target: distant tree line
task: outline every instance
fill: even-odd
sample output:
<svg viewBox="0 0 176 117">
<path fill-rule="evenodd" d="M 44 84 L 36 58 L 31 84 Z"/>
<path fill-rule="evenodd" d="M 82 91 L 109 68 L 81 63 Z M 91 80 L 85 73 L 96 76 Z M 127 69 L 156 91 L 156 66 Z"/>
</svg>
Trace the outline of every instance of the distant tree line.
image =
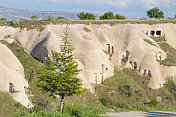
<svg viewBox="0 0 176 117">
<path fill-rule="evenodd" d="M 110 12 L 104 13 L 104 15 L 99 17 L 99 20 L 108 20 L 119 19 L 123 19 L 121 20 L 126 19 L 125 17 L 118 14 L 114 15 L 113 13 L 109 11 Z M 94 14 L 92 13 L 86 13 L 82 12 L 77 15 L 80 20 L 95 20 L 96 18 Z"/>
</svg>

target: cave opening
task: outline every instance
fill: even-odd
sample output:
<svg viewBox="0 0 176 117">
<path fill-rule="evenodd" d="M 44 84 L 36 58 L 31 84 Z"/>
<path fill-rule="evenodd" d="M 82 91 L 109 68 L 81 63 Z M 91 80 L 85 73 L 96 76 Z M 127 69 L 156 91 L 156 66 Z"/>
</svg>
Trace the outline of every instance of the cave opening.
<svg viewBox="0 0 176 117">
<path fill-rule="evenodd" d="M 161 35 L 161 31 L 156 31 L 156 35 L 162 36 Z"/>
<path fill-rule="evenodd" d="M 12 93 L 14 92 L 14 88 L 12 83 L 9 83 L 9 92 Z"/>
<path fill-rule="evenodd" d="M 155 35 L 155 31 L 151 31 L 150 33 L 153 37 Z"/>
<path fill-rule="evenodd" d="M 137 64 L 138 63 L 134 62 L 134 69 L 137 69 Z"/>
</svg>

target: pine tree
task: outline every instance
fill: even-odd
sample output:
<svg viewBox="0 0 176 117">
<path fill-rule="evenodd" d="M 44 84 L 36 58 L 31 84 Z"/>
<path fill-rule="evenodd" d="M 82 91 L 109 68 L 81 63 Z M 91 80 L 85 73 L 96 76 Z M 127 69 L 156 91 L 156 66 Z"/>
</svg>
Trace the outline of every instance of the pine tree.
<svg viewBox="0 0 176 117">
<path fill-rule="evenodd" d="M 38 80 L 38 86 L 43 90 L 48 92 L 52 95 L 56 95 L 60 96 L 61 100 L 60 101 L 60 110 L 62 113 L 63 109 L 63 101 L 65 96 L 70 96 L 74 94 L 79 94 L 83 92 L 84 91 L 82 87 L 82 81 L 76 76 L 79 74 L 80 70 L 78 70 L 78 65 L 74 58 L 73 53 L 74 48 L 70 42 L 68 32 L 68 26 L 67 26 L 62 39 L 61 51 L 62 52 L 58 53 L 54 51 L 51 51 L 52 55 L 52 57 L 47 59 L 48 65 L 47 63 L 46 68 L 44 68 L 43 67 L 42 72 Z"/>
</svg>

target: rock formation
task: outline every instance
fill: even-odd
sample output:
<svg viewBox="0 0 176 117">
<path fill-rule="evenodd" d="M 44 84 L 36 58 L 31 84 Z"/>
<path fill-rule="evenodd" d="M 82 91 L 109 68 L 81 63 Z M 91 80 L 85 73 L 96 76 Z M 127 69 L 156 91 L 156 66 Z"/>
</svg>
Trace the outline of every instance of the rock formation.
<svg viewBox="0 0 176 117">
<path fill-rule="evenodd" d="M 0 90 L 9 92 L 17 102 L 19 102 L 23 105 L 27 107 L 32 107 L 32 105 L 29 100 L 25 92 L 25 91 L 28 87 L 28 83 L 27 82 L 24 78 L 24 71 L 23 67 L 19 61 L 13 53 L 4 45 L 0 43 Z"/>
<path fill-rule="evenodd" d="M 142 24 L 118 24 L 111 26 L 108 24 L 97 25 L 93 24 L 88 25 L 80 24 L 70 24 L 69 27 L 69 34 L 75 49 L 74 53 L 77 60 L 79 64 L 79 68 L 82 70 L 79 76 L 83 81 L 84 87 L 92 89 L 92 84 L 98 84 L 102 83 L 104 79 L 109 77 L 114 74 L 114 67 L 118 69 L 129 68 L 136 69 L 139 73 L 150 76 L 149 87 L 156 89 L 162 87 L 165 82 L 165 78 L 169 75 L 175 75 L 176 73 L 169 74 L 166 72 L 170 69 L 160 65 L 158 61 L 166 59 L 166 54 L 159 46 L 150 36 L 165 36 L 167 43 L 176 48 L 175 43 L 176 36 L 174 31 L 176 30 L 176 24 L 158 24 L 154 25 Z M 14 29 L 7 27 L 0 27 L 0 29 L 4 32 L 1 38 L 8 34 L 11 34 L 13 39 L 14 39 L 29 53 L 35 58 L 42 62 L 46 62 L 45 58 L 50 56 L 50 51 L 53 50 L 58 52 L 60 51 L 61 39 L 66 26 L 64 23 L 59 25 L 47 25 L 44 30 L 45 31 L 40 32 L 36 29 L 27 31 L 27 29 L 20 30 L 19 28 Z M 152 45 L 143 40 L 146 39 L 153 43 Z"/>
</svg>

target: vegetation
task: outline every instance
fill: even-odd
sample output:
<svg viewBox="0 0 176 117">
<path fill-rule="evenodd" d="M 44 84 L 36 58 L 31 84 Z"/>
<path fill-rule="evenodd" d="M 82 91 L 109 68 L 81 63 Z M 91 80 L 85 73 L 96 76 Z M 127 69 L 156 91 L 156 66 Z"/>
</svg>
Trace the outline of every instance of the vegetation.
<svg viewBox="0 0 176 117">
<path fill-rule="evenodd" d="M 168 77 L 167 79 L 166 88 L 169 90 L 167 91 L 173 92 L 175 89 L 176 91 L 175 87 L 176 89 L 174 82 L 173 83 L 173 78 L 172 77 Z"/>
<path fill-rule="evenodd" d="M 96 19 L 95 16 L 91 13 L 86 13 L 82 12 L 77 15 L 80 20 L 95 20 Z"/>
<path fill-rule="evenodd" d="M 176 49 L 171 46 L 168 44 L 164 42 L 160 43 L 158 43 L 161 48 L 161 49 L 165 51 L 167 55 L 167 58 L 164 60 L 160 61 L 160 64 L 167 66 L 176 66 Z"/>
<path fill-rule="evenodd" d="M 65 98 L 66 103 L 64 106 L 63 113 L 58 112 L 58 103 L 57 99 L 52 97 L 47 93 L 41 92 L 36 86 L 34 82 L 38 78 L 40 73 L 42 72 L 40 68 L 44 67 L 45 65 L 32 58 L 25 50 L 16 43 L 9 44 L 3 41 L 0 41 L 9 47 L 18 58 L 24 67 L 26 79 L 27 79 L 29 83 L 32 90 L 33 97 L 30 97 L 35 106 L 33 110 L 29 110 L 23 107 L 12 99 L 9 94 L 0 91 L 0 106 L 3 105 L 3 112 L 0 107 L 0 116 L 6 117 L 7 116 L 13 116 L 14 113 L 17 112 L 16 116 L 27 116 L 31 117 L 44 116 L 62 116 L 66 117 L 73 116 L 98 116 L 99 113 L 105 112 L 108 110 L 103 106 L 115 109 L 115 111 L 170 111 L 176 111 L 174 105 L 176 102 L 176 88 L 173 82 L 172 78 L 168 78 L 167 82 L 165 87 L 156 90 L 148 88 L 148 82 L 150 77 L 139 75 L 137 71 L 129 69 L 125 69 L 121 71 L 116 71 L 116 74 L 112 77 L 105 80 L 103 84 L 95 86 L 96 91 L 95 95 L 89 92 L 86 92 L 80 95 L 75 95 Z M 77 21 L 63 20 L 58 20 L 54 19 L 50 21 L 46 20 L 35 20 L 37 21 L 29 20 L 25 20 L 15 21 L 18 23 L 9 23 L 13 21 L 0 20 L 2 26 L 3 25 L 23 28 L 26 27 L 29 29 L 36 28 L 42 29 L 44 25 L 51 23 L 57 24 L 58 23 L 72 23 L 89 24 L 90 22 L 93 24 L 99 24 L 106 23 L 112 25 L 119 23 L 146 23 L 150 24 L 163 23 L 167 22 L 176 23 L 176 20 L 160 20 L 132 21 L 128 20 L 122 21 L 93 21 L 81 20 Z M 165 37 L 152 37 L 160 46 L 167 54 L 167 59 L 160 62 L 161 64 L 171 66 L 176 66 L 176 50 L 166 43 L 165 42 Z M 83 26 L 83 30 L 87 32 L 91 30 Z M 7 35 L 3 38 L 10 38 L 10 35 Z M 53 55 L 58 55 L 57 53 L 53 52 Z M 151 44 L 152 42 L 144 40 Z M 123 59 L 126 61 L 127 57 Z M 161 100 L 157 99 L 158 96 Z M 78 105 L 81 103 L 82 105 Z"/>
<path fill-rule="evenodd" d="M 79 75 L 80 70 L 77 69 L 78 65 L 73 56 L 73 48 L 70 42 L 68 32 L 67 33 L 68 29 L 67 27 L 66 30 L 64 33 L 65 34 L 62 39 L 63 46 L 62 44 L 61 47 L 61 53 L 58 53 L 54 51 L 52 51 L 52 59 L 48 58 L 47 59 L 48 64 L 46 64 L 46 68 L 42 69 L 42 74 L 39 76 L 38 85 L 43 91 L 47 91 L 48 92 L 52 95 L 57 95 L 61 97 L 60 106 L 60 112 L 62 112 L 63 108 L 63 100 L 65 96 L 70 96 L 74 94 L 79 94 L 83 92 L 82 83 L 80 78 L 77 78 L 78 73 Z"/>
<path fill-rule="evenodd" d="M 63 17 L 58 17 L 55 19 L 61 20 L 65 20 L 65 18 Z"/>
<path fill-rule="evenodd" d="M 151 37 L 154 41 L 158 43 L 158 44 L 161 48 L 162 50 L 166 52 L 167 58 L 165 60 L 161 60 L 160 63 L 161 64 L 165 66 L 176 66 L 176 49 L 171 46 L 167 43 L 166 42 L 165 36 L 161 36 L 157 37 L 151 36 Z"/>
<path fill-rule="evenodd" d="M 54 20 L 53 16 L 49 14 L 47 17 L 47 21 L 51 21 Z"/>
<path fill-rule="evenodd" d="M 157 36 L 159 37 L 150 36 L 150 38 L 151 38 L 156 42 L 166 42 L 165 36 Z"/>
<path fill-rule="evenodd" d="M 83 27 L 83 30 L 88 33 L 89 32 L 91 32 L 90 29 L 86 28 L 88 27 Z"/>
<path fill-rule="evenodd" d="M 8 26 L 16 28 L 19 27 L 21 29 L 26 28 L 28 30 L 34 29 L 38 29 L 40 32 L 44 30 L 45 26 L 52 23 L 53 24 L 85 24 L 87 25 L 92 24 L 96 24 L 98 25 L 103 24 L 107 24 L 111 25 L 120 24 L 150 24 L 150 25 L 162 23 L 171 23 L 175 24 L 176 22 L 176 20 L 172 19 L 166 20 L 75 20 L 61 19 L 63 20 L 59 19 L 59 21 L 56 17 L 56 19 L 52 18 L 54 19 L 50 18 L 53 20 L 48 19 L 36 20 L 28 20 L 22 19 L 19 21 L 15 21 L 13 24 L 12 21 L 8 21 L 4 19 L 6 18 L 2 18 L 1 20 L 0 18 L 0 26 Z"/>
<path fill-rule="evenodd" d="M 102 20 L 106 20 L 104 19 L 110 20 L 117 19 L 121 19 L 121 20 L 125 19 L 125 17 L 118 14 L 115 15 L 115 17 L 113 13 L 109 11 L 109 12 L 103 14 L 105 15 L 99 17 L 101 18 L 98 19 Z"/>
<path fill-rule="evenodd" d="M 115 17 L 115 19 L 120 19 L 122 20 L 127 19 L 125 17 L 118 14 L 116 14 Z"/>
<path fill-rule="evenodd" d="M 30 17 L 34 20 L 38 19 L 37 15 L 35 15 Z"/>
<path fill-rule="evenodd" d="M 156 45 L 152 43 L 152 42 L 147 39 L 144 39 L 144 41 L 153 46 L 157 46 Z"/>
<path fill-rule="evenodd" d="M 58 100 L 51 97 L 47 94 L 42 92 L 38 89 L 34 83 L 35 79 L 39 76 L 39 72 L 41 72 L 40 67 L 44 66 L 43 64 L 37 61 L 27 54 L 25 50 L 16 43 L 9 44 L 3 41 L 3 43 L 7 45 L 19 59 L 23 65 L 25 70 L 25 74 L 28 81 L 30 81 L 30 86 L 32 89 L 32 94 L 35 96 L 31 98 L 34 104 L 36 109 L 30 110 L 18 106 L 20 105 L 13 100 L 13 104 L 9 99 L 11 99 L 6 97 L 3 99 L 8 99 L 8 100 L 8 102 L 1 99 L 2 101 L 0 104 L 1 105 L 5 104 L 4 108 L 8 108 L 4 112 L 0 111 L 0 115 L 4 117 L 8 117 L 12 116 L 17 111 L 17 117 L 24 115 L 31 117 L 44 116 L 61 116 L 67 117 L 76 115 L 87 114 L 91 115 L 95 114 L 95 109 L 97 113 L 102 113 L 108 111 L 104 106 L 108 108 L 113 108 L 116 112 L 123 111 L 176 111 L 176 108 L 174 107 L 175 101 L 175 86 L 169 85 L 173 83 L 167 83 L 165 87 L 156 90 L 148 88 L 148 82 L 150 78 L 142 75 L 139 75 L 137 71 L 130 69 L 125 69 L 121 71 L 117 71 L 114 76 L 105 80 L 103 84 L 96 85 L 96 96 L 90 92 L 86 92 L 80 95 L 75 95 L 65 98 L 66 103 L 64 107 L 63 113 L 58 112 L 57 104 Z M 155 100 L 159 103 L 155 106 L 151 106 L 151 100 Z M 171 93 L 167 87 L 167 85 L 173 89 Z M 161 101 L 156 99 L 156 97 L 161 97 Z M 72 104 L 74 109 L 72 110 Z M 103 111 L 97 111 L 101 109 Z M 2 96 L 6 94 L 1 94 Z M 82 105 L 78 105 L 81 103 Z"/>
<path fill-rule="evenodd" d="M 94 108 L 83 105 L 71 104 L 67 104 L 64 106 L 64 110 L 63 113 L 61 113 L 57 110 L 50 111 L 46 111 L 42 110 L 38 112 L 34 113 L 31 114 L 31 113 L 25 111 L 21 112 L 19 112 L 14 116 L 17 117 L 25 117 L 23 116 L 28 117 L 97 117 L 100 115 L 98 114 L 104 113 L 108 111 L 108 109 L 104 107 L 105 108 L 98 107 L 94 107 Z"/>
<path fill-rule="evenodd" d="M 44 65 L 33 58 L 21 47 L 15 42 L 10 44 L 4 41 L 0 41 L 2 43 L 8 46 L 14 54 L 15 54 L 22 64 L 24 68 L 25 76 L 26 80 L 28 81 L 30 86 L 28 87 L 31 89 L 33 97 L 29 97 L 33 104 L 35 105 L 34 108 L 30 109 L 30 110 L 22 106 L 17 102 L 13 100 L 12 96 L 10 96 L 10 94 L 2 92 L 0 92 L 0 112 L 0 116 L 5 117 L 10 117 L 14 116 L 15 113 L 18 112 L 18 117 L 23 116 L 21 115 L 32 116 L 38 116 L 40 117 L 42 113 L 42 115 L 47 117 L 52 114 L 53 116 L 58 114 L 60 117 L 60 115 L 64 117 L 69 114 L 65 113 L 61 114 L 57 111 L 59 110 L 57 105 L 59 104 L 58 102 L 58 98 L 54 98 L 47 93 L 41 92 L 38 88 L 35 83 L 41 72 L 42 72 L 40 68 L 44 67 Z M 80 95 L 76 95 L 70 96 L 65 98 L 66 105 L 71 105 L 72 103 L 75 105 L 79 105 L 80 103 L 82 104 L 87 108 L 93 109 L 98 108 L 102 109 L 104 107 L 103 106 L 96 96 L 89 92 L 86 92 Z M 87 111 L 83 110 L 81 111 L 85 111 L 86 112 Z M 3 108 L 1 108 L 2 105 Z"/>
<path fill-rule="evenodd" d="M 112 77 L 106 79 L 103 83 L 104 84 L 100 84 L 95 87 L 96 93 L 103 105 L 104 105 L 109 108 L 112 108 L 119 111 L 129 111 L 138 110 L 142 111 L 151 110 L 156 110 L 160 108 L 159 110 L 166 110 L 166 108 L 171 108 L 172 106 L 172 111 L 176 111 L 174 105 L 176 102 L 175 93 L 168 92 L 168 89 L 165 87 L 158 89 L 152 89 L 148 87 L 148 82 L 150 78 L 150 77 L 142 75 L 141 75 L 136 71 L 132 69 L 124 69 L 121 71 L 116 71 L 115 75 Z"/>
<path fill-rule="evenodd" d="M 161 12 L 160 9 L 156 7 L 152 9 L 151 8 L 148 12 L 147 10 L 147 16 L 149 16 L 149 18 L 153 18 L 157 19 L 164 18 L 164 14 L 162 10 Z"/>
<path fill-rule="evenodd" d="M 1 91 L 0 92 L 0 116 L 3 117 L 12 117 L 15 113 L 19 111 L 26 110 L 19 102 L 14 101 L 12 97 L 9 93 Z"/>
<path fill-rule="evenodd" d="M 109 11 L 109 12 L 103 14 L 105 15 L 101 16 L 100 15 L 100 20 L 106 19 L 110 20 L 115 19 L 114 14 L 113 13 Z"/>
</svg>

